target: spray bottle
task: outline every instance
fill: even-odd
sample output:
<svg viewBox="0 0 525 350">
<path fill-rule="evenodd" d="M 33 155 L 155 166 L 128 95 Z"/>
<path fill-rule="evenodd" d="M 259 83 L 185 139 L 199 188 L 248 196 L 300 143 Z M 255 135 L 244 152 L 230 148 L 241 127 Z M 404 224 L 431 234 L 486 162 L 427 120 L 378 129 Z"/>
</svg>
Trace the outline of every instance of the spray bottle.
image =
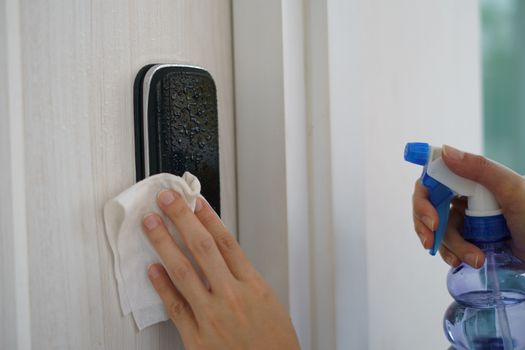
<svg viewBox="0 0 525 350">
<path fill-rule="evenodd" d="M 513 255 L 509 245 L 510 233 L 500 207 L 492 193 L 480 184 L 454 174 L 443 162 L 441 148 L 431 146 L 426 143 L 407 143 L 405 150 L 405 161 L 424 166 L 420 181 L 428 189 L 430 201 L 439 214 L 439 223 L 435 233 L 434 243 L 430 251 L 431 255 L 435 255 L 444 237 L 447 226 L 451 202 L 455 196 L 463 196 L 469 198 L 462 233 L 464 239 L 478 246 L 485 254 L 485 264 L 477 270 L 464 263 L 450 270 L 447 277 L 448 291 L 455 300 L 446 311 L 444 319 L 444 332 L 455 350 L 508 350 L 525 349 L 525 262 Z"/>
</svg>

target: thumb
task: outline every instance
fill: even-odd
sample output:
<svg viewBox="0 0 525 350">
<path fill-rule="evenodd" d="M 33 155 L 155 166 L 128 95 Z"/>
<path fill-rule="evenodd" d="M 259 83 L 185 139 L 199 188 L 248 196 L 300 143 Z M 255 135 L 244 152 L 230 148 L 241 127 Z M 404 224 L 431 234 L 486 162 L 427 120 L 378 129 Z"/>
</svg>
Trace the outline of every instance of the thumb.
<svg viewBox="0 0 525 350">
<path fill-rule="evenodd" d="M 458 175 L 477 182 L 486 187 L 489 191 L 493 193 L 500 204 L 505 207 L 511 204 L 513 200 L 523 187 L 523 179 L 520 175 L 498 163 L 492 161 L 482 156 L 461 151 L 448 145 L 443 145 L 443 160 L 450 170 Z"/>
</svg>

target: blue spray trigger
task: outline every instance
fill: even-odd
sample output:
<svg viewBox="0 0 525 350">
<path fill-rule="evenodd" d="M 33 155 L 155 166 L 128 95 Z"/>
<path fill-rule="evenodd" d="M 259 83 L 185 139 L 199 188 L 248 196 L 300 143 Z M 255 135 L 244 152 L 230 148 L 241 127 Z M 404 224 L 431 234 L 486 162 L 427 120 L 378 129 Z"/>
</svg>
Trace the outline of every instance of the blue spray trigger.
<svg viewBox="0 0 525 350">
<path fill-rule="evenodd" d="M 443 239 L 447 227 L 449 214 L 450 210 L 450 206 L 453 196 L 451 196 L 448 200 L 441 203 L 436 209 L 438 213 L 439 219 L 439 224 L 437 229 L 434 235 L 434 242 L 429 252 L 433 256 L 436 254 Z"/>
<path fill-rule="evenodd" d="M 434 242 L 430 252 L 431 256 L 436 254 L 443 239 L 447 227 L 451 201 L 455 195 L 449 188 L 428 175 L 425 168 L 421 177 L 422 184 L 428 189 L 430 201 L 438 213 L 439 219 L 439 224 L 437 229 L 434 233 Z"/>
</svg>

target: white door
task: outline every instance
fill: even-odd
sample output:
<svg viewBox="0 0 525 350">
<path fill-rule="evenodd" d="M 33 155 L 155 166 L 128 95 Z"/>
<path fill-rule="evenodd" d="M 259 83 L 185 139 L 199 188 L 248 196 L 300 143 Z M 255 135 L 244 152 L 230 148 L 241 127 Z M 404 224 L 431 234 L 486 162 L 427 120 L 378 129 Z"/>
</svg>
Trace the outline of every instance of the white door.
<svg viewBox="0 0 525 350">
<path fill-rule="evenodd" d="M 137 333 L 131 319 L 120 315 L 111 264 L 112 259 L 103 231 L 102 204 L 134 181 L 132 110 L 132 79 L 143 64 L 183 62 L 206 67 L 214 77 L 218 90 L 223 219 L 235 232 L 237 219 L 241 245 L 290 311 L 304 349 L 381 349 L 444 348 L 447 344 L 441 332 L 441 314 L 450 301 L 442 279 L 447 269 L 438 259 L 430 260 L 418 244 L 410 224 L 410 192 L 414 171 L 402 163 L 400 150 L 405 142 L 422 138 L 434 143 L 449 142 L 477 152 L 481 146 L 478 6 L 478 1 L 419 1 L 417 6 L 405 0 L 232 0 L 165 0 L 0 0 L 0 301 L 0 349 L 85 349 L 174 349 L 178 343 L 174 329 L 169 322 Z M 232 19 L 235 54 L 236 143 L 233 136 Z M 384 296 L 386 266 L 389 270 L 388 298 Z M 415 320 L 425 331 L 415 333 L 409 324 Z"/>
<path fill-rule="evenodd" d="M 138 332 L 131 318 L 121 316 L 113 273 L 113 258 L 105 236 L 102 209 L 105 202 L 134 183 L 133 102 L 133 80 L 138 70 L 148 63 L 186 63 L 206 68 L 215 79 L 218 94 L 221 188 L 223 219 L 232 230 L 236 230 L 231 11 L 230 1 L 224 0 L 67 0 L 5 0 L 0 2 L 0 108 L 1 214 L 0 257 L 2 312 L 0 316 L 0 349 L 181 349 L 177 333 L 171 323 L 167 322 Z"/>
</svg>

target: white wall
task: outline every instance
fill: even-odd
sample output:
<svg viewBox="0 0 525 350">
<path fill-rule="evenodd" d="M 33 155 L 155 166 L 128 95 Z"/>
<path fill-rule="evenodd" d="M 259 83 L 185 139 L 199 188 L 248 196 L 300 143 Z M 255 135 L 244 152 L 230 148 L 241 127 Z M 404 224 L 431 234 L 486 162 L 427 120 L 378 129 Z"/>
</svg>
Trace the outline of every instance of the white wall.
<svg viewBox="0 0 525 350">
<path fill-rule="evenodd" d="M 332 163 L 336 289 L 337 349 L 444 349 L 447 345 L 441 327 L 442 315 L 451 300 L 445 289 L 446 265 L 438 258 L 432 258 L 422 249 L 411 225 L 411 191 L 420 169 L 403 162 L 402 152 L 406 142 L 420 140 L 436 144 L 449 143 L 477 152 L 481 150 L 480 67 L 478 5 L 476 1 L 356 1 L 328 1 L 328 18 Z M 355 329 L 368 332 L 358 334 Z"/>
</svg>

